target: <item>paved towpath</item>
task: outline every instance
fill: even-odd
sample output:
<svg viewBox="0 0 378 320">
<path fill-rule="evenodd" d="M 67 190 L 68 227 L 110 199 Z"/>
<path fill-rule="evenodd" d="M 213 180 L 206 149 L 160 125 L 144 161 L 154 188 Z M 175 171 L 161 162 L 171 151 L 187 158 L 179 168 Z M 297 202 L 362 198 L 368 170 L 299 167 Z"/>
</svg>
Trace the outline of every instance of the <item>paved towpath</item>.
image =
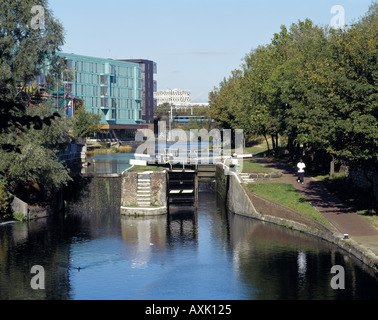
<svg viewBox="0 0 378 320">
<path fill-rule="evenodd" d="M 276 182 L 293 184 L 310 202 L 341 234 L 348 234 L 354 240 L 371 250 L 378 255 L 378 229 L 375 228 L 360 216 L 351 210 L 340 200 L 335 196 L 330 193 L 320 181 L 316 181 L 314 178 L 306 176 L 305 181 L 303 185 L 297 182 L 296 170 L 289 165 L 275 162 L 268 158 L 256 158 L 253 160 L 259 163 L 274 170 L 282 172 L 283 178 L 264 181 L 264 183 L 269 183 Z"/>
</svg>

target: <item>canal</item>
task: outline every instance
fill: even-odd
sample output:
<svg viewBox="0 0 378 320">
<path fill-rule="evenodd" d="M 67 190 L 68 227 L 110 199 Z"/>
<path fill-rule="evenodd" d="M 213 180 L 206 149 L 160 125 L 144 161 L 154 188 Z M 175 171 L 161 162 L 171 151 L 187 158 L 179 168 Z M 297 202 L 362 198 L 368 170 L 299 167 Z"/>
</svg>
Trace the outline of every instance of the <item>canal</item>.
<svg viewBox="0 0 378 320">
<path fill-rule="evenodd" d="M 0 225 L 0 299 L 67 300 L 251 300 L 282 299 L 320 299 L 328 300 L 351 299 L 378 299 L 378 280 L 369 270 L 342 251 L 327 242 L 284 228 L 227 213 L 222 203 L 211 193 L 200 193 L 198 213 L 175 218 L 162 217 L 146 218 L 122 217 L 117 209 L 94 209 L 89 206 L 76 206 L 68 213 L 32 222 Z M 330 285 L 333 275 L 330 270 L 336 264 L 345 268 L 345 290 L 333 290 Z M 30 284 L 32 279 L 31 268 L 36 265 L 43 266 L 45 273 L 45 290 L 33 290 Z"/>
</svg>

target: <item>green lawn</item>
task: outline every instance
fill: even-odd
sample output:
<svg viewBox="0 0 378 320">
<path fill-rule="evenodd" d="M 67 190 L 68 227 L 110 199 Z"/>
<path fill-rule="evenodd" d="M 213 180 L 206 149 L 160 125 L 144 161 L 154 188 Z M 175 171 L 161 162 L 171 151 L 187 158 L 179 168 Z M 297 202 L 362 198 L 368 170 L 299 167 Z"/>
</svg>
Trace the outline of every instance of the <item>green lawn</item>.
<svg viewBox="0 0 378 320">
<path fill-rule="evenodd" d="M 244 160 L 243 163 L 243 172 L 245 173 L 254 172 L 265 173 L 269 173 L 273 171 L 272 169 L 264 166 L 260 164 L 250 160 Z"/>
<path fill-rule="evenodd" d="M 294 186 L 290 184 L 276 183 L 262 183 L 258 184 L 249 184 L 247 187 L 250 191 L 277 202 L 285 206 L 295 210 L 325 225 L 330 226 L 329 222 L 322 216 Z"/>
</svg>

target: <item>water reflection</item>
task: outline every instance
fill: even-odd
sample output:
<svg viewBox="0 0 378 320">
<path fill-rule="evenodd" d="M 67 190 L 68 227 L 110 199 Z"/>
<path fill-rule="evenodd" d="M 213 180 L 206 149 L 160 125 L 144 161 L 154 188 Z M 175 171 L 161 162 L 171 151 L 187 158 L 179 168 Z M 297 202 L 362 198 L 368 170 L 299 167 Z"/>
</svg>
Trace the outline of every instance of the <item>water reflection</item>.
<svg viewBox="0 0 378 320">
<path fill-rule="evenodd" d="M 167 225 L 167 237 L 170 245 L 173 245 L 177 243 L 181 244 L 181 245 L 189 243 L 196 244 L 198 243 L 198 212 L 196 211 L 175 214 L 168 216 Z"/>
<path fill-rule="evenodd" d="M 0 226 L 0 299 L 104 299 L 145 300 L 208 299 L 212 300 L 267 299 L 378 299 L 378 281 L 373 273 L 345 253 L 324 241 L 280 227 L 227 213 L 213 194 L 200 194 L 198 213 L 181 216 L 137 218 L 133 217 L 121 217 L 118 210 L 103 207 L 97 208 L 85 202 L 83 207 L 77 207 L 67 215 L 25 223 Z M 35 265 L 42 265 L 46 271 L 46 290 L 35 291 L 30 288 L 30 269 Z M 329 272 L 334 265 L 343 265 L 346 273 L 346 290 L 333 290 L 330 285 L 333 275 Z"/>
<path fill-rule="evenodd" d="M 69 266 L 69 259 L 70 245 L 65 235 L 75 233 L 74 226 L 68 226 L 60 219 L 42 219 L 38 221 L 32 221 L 28 223 L 19 223 L 0 226 L 0 300 L 43 300 L 70 299 Z M 45 273 L 45 290 L 33 290 L 29 284 L 33 276 L 30 269 L 35 265 L 40 265 L 44 267 Z"/>
<path fill-rule="evenodd" d="M 147 218 L 139 217 L 122 217 L 121 221 L 122 239 L 124 242 L 133 247 L 133 249 L 130 253 L 129 259 L 131 260 L 131 268 L 146 268 L 147 264 L 150 260 L 153 250 L 158 250 L 162 252 L 165 250 L 167 242 L 167 234 L 166 230 L 167 220 L 166 216 L 159 216 L 157 217 L 151 217 Z"/>
<path fill-rule="evenodd" d="M 130 256 L 132 263 L 132 268 L 146 268 L 152 256 L 153 252 L 157 252 L 163 253 L 170 247 L 197 244 L 198 238 L 197 212 L 188 212 L 182 215 L 147 217 L 121 217 L 121 224 L 122 240 L 129 246 L 133 247 Z"/>
<path fill-rule="evenodd" d="M 121 153 L 117 154 L 97 154 L 87 158 L 90 164 L 88 167 L 83 169 L 84 172 L 89 173 L 121 173 L 130 167 L 129 160 L 134 158 L 134 153 Z"/>
<path fill-rule="evenodd" d="M 328 299 L 376 299 L 378 295 L 378 284 L 376 275 L 368 268 L 336 247 L 322 240 L 280 227 L 260 222 L 250 223 L 243 218 L 230 215 L 231 238 L 233 250 L 234 262 L 238 269 L 243 283 L 251 289 L 249 298 L 262 300 L 269 299 L 315 299 L 319 300 Z M 344 267 L 347 275 L 346 280 L 346 290 L 333 290 L 330 285 L 331 280 L 334 275 L 330 271 L 333 265 L 340 265 Z"/>
</svg>

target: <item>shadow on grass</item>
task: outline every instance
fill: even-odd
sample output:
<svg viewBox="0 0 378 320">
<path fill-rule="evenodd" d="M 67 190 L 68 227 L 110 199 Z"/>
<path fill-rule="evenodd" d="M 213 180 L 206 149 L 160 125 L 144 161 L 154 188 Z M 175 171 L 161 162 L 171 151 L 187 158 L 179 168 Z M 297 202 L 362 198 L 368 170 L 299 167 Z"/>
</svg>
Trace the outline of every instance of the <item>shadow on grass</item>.
<svg viewBox="0 0 378 320">
<path fill-rule="evenodd" d="M 355 186 L 349 181 L 347 177 L 343 176 L 332 179 L 328 178 L 324 178 L 323 182 L 325 186 L 330 192 L 336 196 L 341 200 L 349 207 L 353 210 L 363 215 L 372 216 L 377 216 L 378 214 L 377 209 L 372 197 L 366 192 Z"/>
</svg>

